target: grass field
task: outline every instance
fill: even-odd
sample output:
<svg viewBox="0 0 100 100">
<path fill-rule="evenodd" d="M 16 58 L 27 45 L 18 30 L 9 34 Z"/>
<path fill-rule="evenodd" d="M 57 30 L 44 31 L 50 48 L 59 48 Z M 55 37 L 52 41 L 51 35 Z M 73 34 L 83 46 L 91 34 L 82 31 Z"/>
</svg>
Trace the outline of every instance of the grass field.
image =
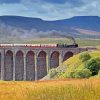
<svg viewBox="0 0 100 100">
<path fill-rule="evenodd" d="M 21 40 L 12 40 L 14 39 L 7 41 L 9 40 L 5 41 L 7 40 L 3 41 L 0 41 L 0 43 L 26 43 L 37 44 L 41 44 L 39 43 L 43 44 L 47 43 L 45 44 L 54 43 L 64 43 L 71 44 L 74 42 L 72 40 L 65 38 L 37 38 L 39 39 L 36 38 L 27 40 L 26 39 L 24 40 L 19 39 Z M 77 41 L 75 42 L 79 44 L 79 46 L 100 46 L 100 39 L 82 39 L 76 38 L 75 40 Z"/>
<path fill-rule="evenodd" d="M 70 44 L 74 42 L 70 40 L 65 38 L 43 38 L 41 39 L 35 39 L 31 40 L 27 40 L 23 43 L 30 43 L 39 44 L 42 43 L 40 44 L 47 43 L 65 43 Z M 79 46 L 100 46 L 100 39 L 74 39 L 77 41 L 75 42 L 79 44 Z"/>
<path fill-rule="evenodd" d="M 100 100 L 100 79 L 87 79 L 81 80 L 73 79 L 75 80 L 69 79 L 65 79 L 67 80 L 57 80 L 36 82 L 17 82 L 11 81 L 13 82 L 7 82 L 1 81 L 0 84 L 0 100 Z"/>
</svg>

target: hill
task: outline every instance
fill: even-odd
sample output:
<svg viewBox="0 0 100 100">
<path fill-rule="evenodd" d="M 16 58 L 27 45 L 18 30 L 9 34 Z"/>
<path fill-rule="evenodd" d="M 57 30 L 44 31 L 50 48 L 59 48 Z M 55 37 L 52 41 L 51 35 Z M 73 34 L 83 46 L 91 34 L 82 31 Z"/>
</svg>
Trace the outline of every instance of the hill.
<svg viewBox="0 0 100 100">
<path fill-rule="evenodd" d="M 77 54 L 79 55 L 76 55 L 66 61 L 65 61 L 63 65 L 65 66 L 69 66 L 66 71 L 66 74 L 68 74 L 72 71 L 76 70 L 77 69 L 84 69 L 84 62 L 81 61 L 81 59 L 79 59 L 79 56 L 82 54 Z M 92 51 L 94 52 L 89 52 L 89 53 L 92 59 L 93 58 L 100 58 L 100 51 Z"/>
<path fill-rule="evenodd" d="M 77 16 L 72 18 L 59 20 L 53 21 L 49 21 L 43 20 L 39 18 L 24 17 L 20 16 L 0 16 L 0 37 L 4 38 L 5 40 L 5 35 L 7 40 L 7 36 L 10 39 L 18 39 L 40 37 L 61 37 L 70 36 L 84 38 L 88 37 L 91 38 L 99 38 L 100 36 L 100 17 L 96 16 Z"/>
<path fill-rule="evenodd" d="M 84 67 L 85 65 L 89 60 L 88 60 L 84 62 L 82 62 L 81 58 L 80 60 L 80 55 L 84 53 L 85 52 L 75 55 L 67 60 L 60 66 L 58 68 L 52 69 L 50 70 L 48 74 L 44 79 L 48 79 L 63 78 L 75 78 L 72 76 L 71 75 L 77 71 L 80 71 L 80 75 L 82 75 L 81 71 L 82 73 L 84 69 L 87 69 Z M 99 58 L 98 61 L 99 65 L 100 63 L 100 51 L 94 51 L 92 52 L 87 52 L 90 56 L 91 58 L 89 59 L 96 59 L 96 61 L 98 57 Z M 100 66 L 98 66 L 98 67 L 100 71 Z M 95 64 L 95 62 L 92 63 Z M 84 73 L 87 74 L 87 73 L 88 72 Z M 93 70 L 95 70 L 94 68 Z M 92 78 L 92 75 L 91 76 Z"/>
</svg>

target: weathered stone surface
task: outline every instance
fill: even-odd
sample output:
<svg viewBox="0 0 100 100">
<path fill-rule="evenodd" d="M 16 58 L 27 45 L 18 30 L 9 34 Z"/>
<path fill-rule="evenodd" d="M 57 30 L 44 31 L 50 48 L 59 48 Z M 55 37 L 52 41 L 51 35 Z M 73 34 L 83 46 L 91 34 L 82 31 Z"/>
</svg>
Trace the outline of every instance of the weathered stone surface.
<svg viewBox="0 0 100 100">
<path fill-rule="evenodd" d="M 31 51 L 29 51 L 26 56 L 26 80 L 35 80 L 35 64 L 34 53 Z"/>
<path fill-rule="evenodd" d="M 16 55 L 15 64 L 15 80 L 20 81 L 24 79 L 24 61 L 23 52 L 22 51 L 18 51 Z"/>
<path fill-rule="evenodd" d="M 46 76 L 48 70 L 52 68 L 58 67 L 60 64 L 61 63 L 66 60 L 70 57 L 81 52 L 86 51 L 86 49 L 82 48 L 52 48 L 45 48 L 39 47 L 41 48 L 34 47 L 36 48 L 30 47 L 25 47 L 15 46 L 13 47 L 0 47 L 0 79 L 5 80 L 14 80 L 19 81 L 26 80 L 28 81 L 40 79 Z"/>
<path fill-rule="evenodd" d="M 4 73 L 4 80 L 13 80 L 13 54 L 10 50 L 8 51 L 7 52 L 5 56 L 5 60 Z"/>
<path fill-rule="evenodd" d="M 55 51 L 51 54 L 50 61 L 50 68 L 55 68 L 59 66 L 59 53 L 56 51 Z"/>
<path fill-rule="evenodd" d="M 44 75 L 45 77 L 47 73 L 46 62 L 46 53 L 43 51 L 41 51 L 38 56 L 37 59 L 37 79 L 40 79 L 44 77 Z"/>
</svg>

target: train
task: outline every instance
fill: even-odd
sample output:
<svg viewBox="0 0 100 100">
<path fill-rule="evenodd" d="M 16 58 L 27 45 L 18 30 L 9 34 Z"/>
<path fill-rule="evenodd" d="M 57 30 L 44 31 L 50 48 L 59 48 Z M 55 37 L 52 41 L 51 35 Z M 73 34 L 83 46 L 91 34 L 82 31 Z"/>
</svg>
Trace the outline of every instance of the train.
<svg viewBox="0 0 100 100">
<path fill-rule="evenodd" d="M 57 47 L 62 48 L 77 48 L 78 46 L 78 44 L 76 43 L 72 44 L 68 44 L 70 45 L 66 44 L 57 44 Z"/>
<path fill-rule="evenodd" d="M 74 48 L 78 47 L 78 44 L 74 43 L 75 44 L 70 44 L 70 45 L 63 43 L 65 44 L 0 44 L 0 47 L 37 47 L 41 48 L 39 47 L 48 48 Z"/>
</svg>

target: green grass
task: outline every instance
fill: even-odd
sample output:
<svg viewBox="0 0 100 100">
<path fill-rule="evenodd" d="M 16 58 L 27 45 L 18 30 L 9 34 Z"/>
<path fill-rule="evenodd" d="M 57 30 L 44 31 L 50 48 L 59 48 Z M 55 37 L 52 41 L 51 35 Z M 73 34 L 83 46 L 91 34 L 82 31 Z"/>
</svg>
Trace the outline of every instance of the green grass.
<svg viewBox="0 0 100 100">
<path fill-rule="evenodd" d="M 82 69 L 83 68 L 84 70 L 84 64 L 79 58 L 80 54 L 76 54 L 78 55 L 74 55 L 74 56 L 70 58 L 62 64 L 64 65 L 62 66 L 66 66 L 66 70 L 65 74 L 67 75 L 76 69 Z M 90 56 L 93 58 L 100 58 L 100 51 L 92 51 L 94 52 L 89 52 Z"/>
<path fill-rule="evenodd" d="M 36 44 L 41 44 L 39 43 L 44 44 L 46 44 L 44 43 L 49 44 L 54 43 L 52 44 L 57 43 L 63 43 L 72 44 L 73 42 L 73 41 L 66 38 L 39 38 L 37 39 L 33 38 L 35 39 L 25 40 L 20 40 L 22 39 L 18 40 L 9 40 L 8 42 L 8 40 L 4 42 L 5 41 L 1 41 L 0 43 L 23 43 Z M 75 42 L 79 44 L 79 46 L 96 46 L 100 47 L 100 39 L 82 39 L 76 38 L 75 40 L 77 41 Z"/>
<path fill-rule="evenodd" d="M 76 41 L 79 45 L 80 46 L 100 46 L 100 39 L 76 39 Z"/>
<path fill-rule="evenodd" d="M 52 79 L 56 79 L 59 78 L 60 79 L 64 78 L 69 77 L 69 76 L 71 73 L 76 71 L 77 70 L 83 70 L 85 65 L 84 61 L 83 63 L 81 59 L 79 59 L 81 53 L 77 54 L 72 57 L 68 59 L 64 62 L 63 61 L 62 65 L 54 69 L 54 70 L 58 72 L 59 73 L 54 73 L 53 77 L 49 76 L 50 74 L 49 72 L 46 78 L 46 79 L 50 79 L 48 78 Z M 87 52 L 90 54 L 91 58 L 100 58 L 100 51 L 99 50 L 97 51 Z"/>
</svg>

